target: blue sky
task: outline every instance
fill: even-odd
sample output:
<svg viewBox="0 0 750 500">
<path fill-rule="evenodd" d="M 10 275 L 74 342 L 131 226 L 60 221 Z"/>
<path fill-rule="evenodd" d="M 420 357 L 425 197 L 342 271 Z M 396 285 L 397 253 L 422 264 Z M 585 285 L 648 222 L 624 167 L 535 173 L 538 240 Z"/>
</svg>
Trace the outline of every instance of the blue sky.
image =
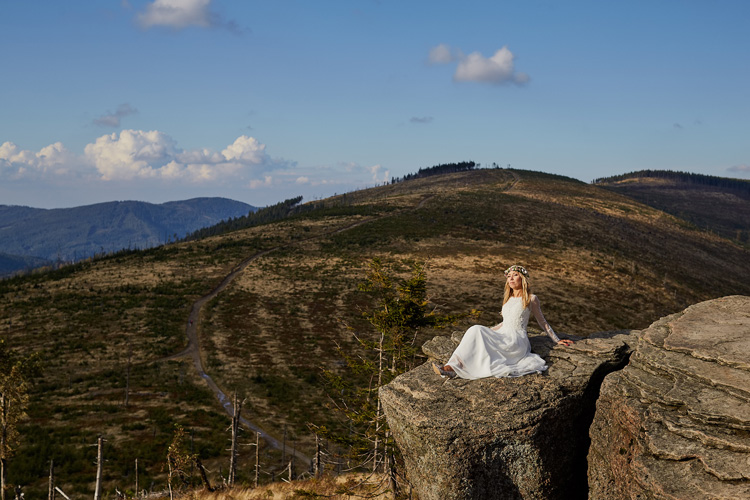
<svg viewBox="0 0 750 500">
<path fill-rule="evenodd" d="M 53 208 L 129 199 L 157 202 L 218 195 L 261 206 L 300 195 L 309 200 L 376 184 L 436 164 L 468 160 L 567 175 L 583 180 L 644 169 L 668 169 L 750 179 L 750 2 L 743 0 L 554 1 L 288 0 L 256 1 L 200 0 L 0 0 L 0 203 Z"/>
</svg>

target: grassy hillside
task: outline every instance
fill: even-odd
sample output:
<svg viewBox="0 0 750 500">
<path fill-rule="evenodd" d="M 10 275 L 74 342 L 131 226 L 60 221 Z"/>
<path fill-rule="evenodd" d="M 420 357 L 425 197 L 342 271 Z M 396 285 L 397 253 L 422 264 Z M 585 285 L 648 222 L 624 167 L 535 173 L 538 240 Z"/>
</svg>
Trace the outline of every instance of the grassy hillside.
<svg viewBox="0 0 750 500">
<path fill-rule="evenodd" d="M 94 443 L 99 432 L 107 438 L 106 488 L 132 488 L 134 459 L 139 458 L 141 484 L 164 485 L 162 465 L 174 422 L 191 430 L 193 450 L 201 455 L 215 481 L 228 464 L 228 418 L 181 351 L 186 347 L 185 329 L 193 302 L 213 289 L 240 261 L 264 251 L 202 309 L 198 327 L 204 368 L 227 394 L 235 390 L 247 398 L 244 415 L 280 440 L 286 430 L 288 442 L 310 455 L 315 444 L 307 423 L 346 430 L 327 406 L 320 369 L 342 367 L 336 344 L 353 353 L 357 349 L 346 324 L 363 336 L 374 335 L 360 316 L 373 299 L 356 288 L 370 259 L 376 256 L 404 276 L 411 260 L 426 261 L 429 293 L 434 306 L 447 313 L 463 313 L 475 308 L 482 311 L 477 323 L 498 322 L 503 281 L 502 270 L 514 263 L 526 264 L 548 321 L 560 332 L 585 336 L 594 331 L 644 327 L 656 319 L 699 301 L 730 294 L 750 294 L 750 252 L 745 248 L 615 192 L 562 177 L 524 171 L 476 170 L 413 180 L 344 195 L 320 202 L 321 208 L 273 223 L 199 240 L 120 254 L 43 274 L 0 282 L 0 336 L 19 350 L 45 352 L 45 375 L 35 386 L 22 446 L 10 464 L 10 481 L 31 485 L 27 491 L 44 491 L 49 457 L 59 464 L 58 480 L 67 494 L 90 494 L 94 477 Z M 280 453 L 263 446 L 260 462 L 267 473 L 283 468 Z M 128 355 L 132 362 L 130 404 L 123 406 Z M 249 479 L 254 458 L 241 456 L 240 479 Z M 439 332 L 423 331 L 418 343 Z M 248 431 L 245 442 L 255 442 Z"/>
<path fill-rule="evenodd" d="M 596 180 L 596 184 L 688 221 L 700 228 L 714 232 L 724 237 L 745 245 L 750 245 L 750 181 L 693 174 L 682 174 L 678 172 L 656 171 L 642 171 L 615 177 Z"/>
</svg>

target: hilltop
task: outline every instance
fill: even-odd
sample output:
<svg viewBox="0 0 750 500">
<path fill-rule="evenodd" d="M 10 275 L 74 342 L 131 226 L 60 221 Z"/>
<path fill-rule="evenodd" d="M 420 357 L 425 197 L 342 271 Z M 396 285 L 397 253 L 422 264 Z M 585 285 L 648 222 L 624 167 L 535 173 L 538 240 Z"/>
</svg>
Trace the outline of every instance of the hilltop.
<svg viewBox="0 0 750 500">
<path fill-rule="evenodd" d="M 0 282 L 0 337 L 18 350 L 45 352 L 45 377 L 34 386 L 29 423 L 23 428 L 24 443 L 9 467 L 11 480 L 44 489 L 49 457 L 67 465 L 58 478 L 67 493 L 89 493 L 96 434 L 103 433 L 108 438 L 108 488 L 130 482 L 134 460 L 139 457 L 141 484 L 164 482 L 161 465 L 175 422 L 189 428 L 194 449 L 212 471 L 226 466 L 228 417 L 193 367 L 185 334 L 194 301 L 209 294 L 234 269 L 237 277 L 202 307 L 196 323 L 204 369 L 227 395 L 235 390 L 248 399 L 243 414 L 274 437 L 311 455 L 316 445 L 308 423 L 346 432 L 346 427 L 328 407 L 320 369 L 343 366 L 337 347 L 352 355 L 358 353 L 350 328 L 363 337 L 375 335 L 360 313 L 373 305 L 373 297 L 356 289 L 371 258 L 378 257 L 398 276 L 407 274 L 409 261 L 425 261 L 431 305 L 448 314 L 481 310 L 474 322 L 489 324 L 498 321 L 503 281 L 502 270 L 515 262 L 526 265 L 548 321 L 558 332 L 586 336 L 595 331 L 646 327 L 654 320 L 700 301 L 731 294 L 750 294 L 750 250 L 674 216 L 604 188 L 568 178 L 530 171 L 487 169 L 418 178 L 317 201 L 288 218 L 191 241 L 184 241 L 146 250 L 122 252 L 42 274 Z M 278 472 L 286 465 L 280 451 L 264 446 L 260 458 L 265 472 Z M 250 451 L 243 447 L 244 479 L 249 478 Z M 438 332 L 425 329 L 415 341 L 418 345 Z M 124 404 L 126 379 L 130 385 L 129 404 Z M 468 319 L 454 327 L 469 327 Z"/>
<path fill-rule="evenodd" d="M 640 202 L 671 214 L 724 237 L 746 245 L 750 244 L 750 181 L 697 174 L 668 171 L 645 170 L 607 178 L 595 179 L 594 184 L 632 198 Z"/>
<path fill-rule="evenodd" d="M 220 221 L 246 215 L 257 208 L 244 203 L 224 198 L 196 198 L 188 200 L 157 204 L 135 201 L 116 201 L 63 209 L 41 209 L 28 207 L 0 205 L 0 276 L 39 265 L 66 262 L 72 262 L 98 255 L 124 249 L 145 249 L 176 240 L 195 230 L 216 224 Z"/>
</svg>

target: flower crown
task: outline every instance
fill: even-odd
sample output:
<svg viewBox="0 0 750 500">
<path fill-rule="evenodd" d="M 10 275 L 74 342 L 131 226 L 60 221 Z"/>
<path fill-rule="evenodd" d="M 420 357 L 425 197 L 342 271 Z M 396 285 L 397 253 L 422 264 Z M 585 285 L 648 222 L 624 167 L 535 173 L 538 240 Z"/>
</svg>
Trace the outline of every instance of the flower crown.
<svg viewBox="0 0 750 500">
<path fill-rule="evenodd" d="M 504 271 L 504 274 L 507 278 L 511 272 L 515 271 L 521 273 L 524 277 L 529 278 L 529 274 L 527 270 L 522 266 L 518 265 L 513 265 Z"/>
</svg>

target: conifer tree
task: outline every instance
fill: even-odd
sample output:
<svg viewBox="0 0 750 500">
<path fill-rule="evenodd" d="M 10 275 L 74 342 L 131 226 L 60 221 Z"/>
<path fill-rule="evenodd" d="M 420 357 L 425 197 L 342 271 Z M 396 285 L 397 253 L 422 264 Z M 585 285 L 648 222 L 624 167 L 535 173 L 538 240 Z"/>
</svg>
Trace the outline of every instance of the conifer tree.
<svg viewBox="0 0 750 500">
<path fill-rule="evenodd" d="M 324 372 L 329 383 L 333 402 L 349 421 L 352 432 L 347 436 L 337 436 L 324 427 L 317 427 L 316 431 L 332 440 L 349 447 L 362 464 L 369 463 L 373 470 L 379 470 L 386 462 L 387 455 L 395 450 L 384 417 L 378 396 L 379 387 L 388 383 L 394 378 L 412 368 L 421 361 L 418 357 L 416 341 L 418 332 L 424 328 L 445 326 L 456 321 L 461 316 L 439 314 L 431 308 L 428 298 L 425 265 L 421 263 L 412 263 L 409 277 L 400 280 L 393 278 L 380 259 L 376 258 L 370 262 L 365 279 L 358 288 L 362 291 L 372 294 L 376 301 L 373 310 L 363 311 L 363 316 L 375 330 L 376 336 L 354 333 L 356 340 L 366 349 L 355 357 L 339 349 L 349 371 L 345 374 L 338 374 L 331 371 Z"/>
</svg>

